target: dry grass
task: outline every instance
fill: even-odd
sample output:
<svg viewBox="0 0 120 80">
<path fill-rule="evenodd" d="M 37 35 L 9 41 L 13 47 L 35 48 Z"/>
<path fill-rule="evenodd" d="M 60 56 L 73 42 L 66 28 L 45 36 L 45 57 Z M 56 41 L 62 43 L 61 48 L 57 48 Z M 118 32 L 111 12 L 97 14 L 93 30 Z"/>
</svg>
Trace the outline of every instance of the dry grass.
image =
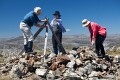
<svg viewBox="0 0 120 80">
<path fill-rule="evenodd" d="M 0 75 L 0 80 L 15 80 L 8 75 L 7 76 L 5 75 Z"/>
<path fill-rule="evenodd" d="M 4 61 L 3 57 L 0 57 L 0 63 L 3 63 Z"/>
<path fill-rule="evenodd" d="M 112 55 L 120 55 L 120 51 L 107 51 L 107 54 Z"/>
</svg>

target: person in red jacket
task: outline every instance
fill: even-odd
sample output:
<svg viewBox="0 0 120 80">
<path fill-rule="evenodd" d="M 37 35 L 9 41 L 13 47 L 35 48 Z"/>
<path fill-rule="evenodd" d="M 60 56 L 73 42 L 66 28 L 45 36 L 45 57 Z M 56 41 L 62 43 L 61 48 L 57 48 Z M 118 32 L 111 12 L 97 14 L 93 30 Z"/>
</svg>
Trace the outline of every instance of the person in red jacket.
<svg viewBox="0 0 120 80">
<path fill-rule="evenodd" d="M 106 37 L 107 31 L 106 33 L 106 28 L 105 28 L 94 22 L 91 22 L 86 19 L 85 18 L 82 22 L 83 27 L 88 27 L 90 34 L 91 40 L 91 44 L 94 45 L 95 43 L 95 48 L 97 56 L 100 57 L 105 57 L 105 52 L 104 48 L 103 43 Z"/>
</svg>

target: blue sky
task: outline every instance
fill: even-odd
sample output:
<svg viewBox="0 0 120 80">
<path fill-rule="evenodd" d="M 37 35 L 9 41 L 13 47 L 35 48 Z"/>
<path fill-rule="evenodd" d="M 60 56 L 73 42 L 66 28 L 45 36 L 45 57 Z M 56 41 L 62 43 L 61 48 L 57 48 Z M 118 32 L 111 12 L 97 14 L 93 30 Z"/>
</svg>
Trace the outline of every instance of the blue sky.
<svg viewBox="0 0 120 80">
<path fill-rule="evenodd" d="M 83 28 L 81 22 L 84 18 L 86 18 L 91 21 L 95 22 L 107 28 L 108 35 L 109 34 L 120 34 L 120 0 L 0 0 L 0 38 L 12 37 L 16 37 L 22 35 L 22 33 L 19 28 L 19 24 L 20 22 L 23 18 L 29 11 L 33 10 L 34 7 L 39 6 L 42 8 L 42 12 L 43 12 L 42 16 L 39 16 L 40 19 L 44 19 L 45 16 L 49 18 L 51 22 L 51 20 L 55 17 L 52 15 L 54 12 L 54 11 L 58 10 L 61 12 L 63 23 L 63 24 L 67 30 L 68 27 L 70 30 L 70 31 L 65 33 L 65 35 L 73 35 L 78 34 L 76 35 L 82 34 L 86 34 L 88 35 L 89 33 L 87 28 Z M 38 29 L 39 28 L 33 27 L 32 28 L 32 32 L 35 33 Z M 45 32 L 46 31 L 44 31 L 40 34 L 44 36 Z M 49 32 L 51 36 L 51 32 L 49 30 Z"/>
</svg>

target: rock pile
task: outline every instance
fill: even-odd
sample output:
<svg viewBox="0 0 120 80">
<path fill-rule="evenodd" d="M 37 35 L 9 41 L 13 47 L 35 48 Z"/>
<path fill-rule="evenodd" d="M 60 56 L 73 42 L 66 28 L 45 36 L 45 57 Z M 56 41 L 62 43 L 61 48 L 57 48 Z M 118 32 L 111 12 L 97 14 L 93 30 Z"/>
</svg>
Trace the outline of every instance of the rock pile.
<svg viewBox="0 0 120 80">
<path fill-rule="evenodd" d="M 1 76 L 8 76 L 14 80 L 118 80 L 118 78 L 120 74 L 120 63 L 119 65 L 120 60 L 120 56 L 115 56 L 106 55 L 106 57 L 104 58 L 98 58 L 94 52 L 92 51 L 94 50 L 89 49 L 89 47 L 85 48 L 74 48 L 69 52 L 65 55 L 56 55 L 52 53 L 49 55 L 45 55 L 44 57 L 46 58 L 44 62 L 43 55 L 34 54 L 36 55 L 29 54 L 31 55 L 22 55 L 15 57 L 11 57 L 11 61 L 10 59 L 9 62 L 5 64 L 1 64 L 0 71 Z"/>
</svg>

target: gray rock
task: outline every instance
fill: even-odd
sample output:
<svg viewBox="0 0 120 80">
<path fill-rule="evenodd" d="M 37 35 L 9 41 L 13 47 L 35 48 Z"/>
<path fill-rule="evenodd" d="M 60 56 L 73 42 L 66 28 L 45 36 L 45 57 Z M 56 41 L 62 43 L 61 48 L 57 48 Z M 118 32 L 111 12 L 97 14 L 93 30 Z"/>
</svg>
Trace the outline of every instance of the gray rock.
<svg viewBox="0 0 120 80">
<path fill-rule="evenodd" d="M 92 64 L 91 63 L 87 63 L 87 65 L 83 68 L 87 70 L 87 74 L 90 74 L 93 70 Z"/>
<path fill-rule="evenodd" d="M 55 76 L 52 74 L 47 74 L 46 78 L 48 79 L 46 80 L 55 80 Z"/>
<path fill-rule="evenodd" d="M 91 77 L 89 78 L 94 77 L 98 77 L 100 72 L 92 71 L 90 75 L 87 77 Z"/>
<path fill-rule="evenodd" d="M 78 75 L 76 74 L 78 73 L 73 72 L 70 72 L 68 78 L 70 80 L 80 80 L 82 78 Z"/>
<path fill-rule="evenodd" d="M 103 70 L 107 69 L 108 66 L 104 64 L 101 65 L 102 69 L 105 69 Z"/>
<path fill-rule="evenodd" d="M 76 59 L 75 61 L 77 65 L 83 64 L 82 63 L 80 59 Z"/>
<path fill-rule="evenodd" d="M 79 74 L 77 75 L 82 75 L 87 73 L 87 70 L 84 68 L 80 67 L 77 72 Z"/>
<path fill-rule="evenodd" d="M 120 55 L 116 55 L 114 58 L 113 62 L 120 62 Z"/>
<path fill-rule="evenodd" d="M 58 70 L 55 70 L 53 74 L 56 76 L 61 76 L 62 74 L 62 72 L 57 69 Z"/>
<path fill-rule="evenodd" d="M 19 68 L 19 66 L 17 65 L 13 65 L 11 71 L 13 73 L 15 73 Z"/>
<path fill-rule="evenodd" d="M 77 54 L 77 51 L 73 50 L 72 50 L 68 53 L 75 55 Z"/>
<path fill-rule="evenodd" d="M 68 63 L 66 66 L 69 68 L 73 68 L 74 64 L 75 66 L 75 62 L 76 61 L 72 60 L 69 62 Z"/>
<path fill-rule="evenodd" d="M 11 70 L 10 72 L 10 76 L 15 78 L 19 78 L 17 77 L 22 78 L 23 74 L 21 70 L 20 70 L 18 65 L 14 65 Z"/>
<path fill-rule="evenodd" d="M 35 73 L 37 74 L 35 75 L 44 76 L 48 73 L 47 69 L 36 69 Z"/>
<path fill-rule="evenodd" d="M 56 54 L 54 53 L 52 53 L 47 57 L 51 59 L 52 58 L 56 56 Z"/>
<path fill-rule="evenodd" d="M 23 63 L 27 63 L 27 60 L 25 58 L 21 58 L 20 57 L 19 62 Z"/>
<path fill-rule="evenodd" d="M 19 63 L 18 66 L 18 67 L 21 72 L 24 68 L 26 66 L 21 63 Z"/>
<path fill-rule="evenodd" d="M 37 62 L 34 63 L 33 67 L 35 67 L 39 68 L 42 64 L 42 63 L 37 61 Z"/>
<path fill-rule="evenodd" d="M 81 76 L 85 75 L 81 72 L 77 71 L 76 74 L 80 76 Z"/>
<path fill-rule="evenodd" d="M 97 57 L 96 53 L 95 53 L 92 51 L 88 51 L 86 52 L 94 58 L 96 58 Z"/>
<path fill-rule="evenodd" d="M 119 51 L 120 49 L 120 47 L 119 47 L 115 50 Z"/>
<path fill-rule="evenodd" d="M 76 58 L 72 55 L 74 54 L 71 54 L 67 55 L 70 59 L 71 60 L 75 59 Z"/>
<path fill-rule="evenodd" d="M 35 74 L 34 74 L 30 76 L 25 79 L 22 80 L 45 80 L 43 79 L 39 76 Z"/>
<path fill-rule="evenodd" d="M 98 77 L 90 77 L 92 78 L 88 78 L 88 80 L 99 80 Z"/>
<path fill-rule="evenodd" d="M 108 80 L 112 79 L 115 79 L 115 75 L 106 74 L 108 75 L 104 76 L 105 79 L 110 79 Z"/>
<path fill-rule="evenodd" d="M 88 65 L 90 62 L 90 60 L 86 60 L 88 61 L 85 61 L 85 65 Z"/>
</svg>

